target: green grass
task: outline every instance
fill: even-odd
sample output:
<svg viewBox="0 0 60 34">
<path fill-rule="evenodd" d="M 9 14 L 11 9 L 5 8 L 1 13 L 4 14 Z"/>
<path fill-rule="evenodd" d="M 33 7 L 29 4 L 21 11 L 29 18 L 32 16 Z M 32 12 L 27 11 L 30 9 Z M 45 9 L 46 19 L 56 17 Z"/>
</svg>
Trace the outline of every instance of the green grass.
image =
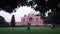
<svg viewBox="0 0 60 34">
<path fill-rule="evenodd" d="M 57 27 L 53 29 L 52 29 L 49 27 L 31 27 L 31 30 L 29 31 L 27 31 L 27 27 L 1 27 L 0 30 L 0 34 L 60 34 L 60 28 L 57 28 Z"/>
</svg>

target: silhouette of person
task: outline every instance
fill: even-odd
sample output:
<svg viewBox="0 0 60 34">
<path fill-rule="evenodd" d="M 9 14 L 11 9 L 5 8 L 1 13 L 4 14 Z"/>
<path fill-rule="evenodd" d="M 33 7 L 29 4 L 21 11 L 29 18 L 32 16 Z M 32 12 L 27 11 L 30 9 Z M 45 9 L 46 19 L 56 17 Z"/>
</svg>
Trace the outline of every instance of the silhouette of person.
<svg viewBox="0 0 60 34">
<path fill-rule="evenodd" d="M 55 24 L 53 23 L 51 28 L 53 29 L 55 26 Z"/>
<path fill-rule="evenodd" d="M 27 23 L 27 30 L 30 31 L 31 23 Z"/>
</svg>

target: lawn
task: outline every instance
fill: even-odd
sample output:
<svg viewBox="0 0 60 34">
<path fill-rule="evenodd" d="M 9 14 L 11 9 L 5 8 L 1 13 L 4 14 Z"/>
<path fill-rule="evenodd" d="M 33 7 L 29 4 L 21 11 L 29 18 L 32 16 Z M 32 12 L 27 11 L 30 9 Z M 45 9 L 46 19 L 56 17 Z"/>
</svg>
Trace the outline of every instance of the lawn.
<svg viewBox="0 0 60 34">
<path fill-rule="evenodd" d="M 60 28 L 57 28 L 57 27 L 53 29 L 52 29 L 49 27 L 31 27 L 31 30 L 29 31 L 27 31 L 27 27 L 0 27 L 0 34 L 60 34 Z"/>
</svg>

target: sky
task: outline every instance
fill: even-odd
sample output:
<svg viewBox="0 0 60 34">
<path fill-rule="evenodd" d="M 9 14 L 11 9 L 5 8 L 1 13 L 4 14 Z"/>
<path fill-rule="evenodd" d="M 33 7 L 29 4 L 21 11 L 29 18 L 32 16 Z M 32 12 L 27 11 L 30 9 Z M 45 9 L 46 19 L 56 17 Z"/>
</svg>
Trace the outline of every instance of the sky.
<svg viewBox="0 0 60 34">
<path fill-rule="evenodd" d="M 32 7 L 31 9 L 31 5 L 30 7 L 25 6 L 22 6 L 15 8 L 12 13 L 11 14 L 7 12 L 6 12 L 3 10 L 0 11 L 0 16 L 4 17 L 5 20 L 10 23 L 11 21 L 12 15 L 15 15 L 15 21 L 17 22 L 21 22 L 21 17 L 24 17 L 22 16 L 27 15 L 31 13 L 32 15 L 32 13 L 37 14 L 39 13 L 39 11 L 35 11 Z M 46 14 L 45 12 L 46 18 L 48 15 L 48 13 L 52 11 L 50 9 L 49 11 L 48 10 Z M 15 13 L 14 11 L 15 9 L 16 11 Z"/>
</svg>

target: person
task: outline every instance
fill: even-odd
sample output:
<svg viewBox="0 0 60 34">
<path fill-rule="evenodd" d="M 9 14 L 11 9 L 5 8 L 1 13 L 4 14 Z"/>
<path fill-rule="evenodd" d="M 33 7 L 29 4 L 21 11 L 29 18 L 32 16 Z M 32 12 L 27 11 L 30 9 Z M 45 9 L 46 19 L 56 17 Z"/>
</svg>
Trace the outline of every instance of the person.
<svg viewBox="0 0 60 34">
<path fill-rule="evenodd" d="M 53 30 L 55 26 L 54 22 L 51 27 Z"/>
<path fill-rule="evenodd" d="M 31 23 L 27 23 L 27 30 L 30 31 Z"/>
</svg>

